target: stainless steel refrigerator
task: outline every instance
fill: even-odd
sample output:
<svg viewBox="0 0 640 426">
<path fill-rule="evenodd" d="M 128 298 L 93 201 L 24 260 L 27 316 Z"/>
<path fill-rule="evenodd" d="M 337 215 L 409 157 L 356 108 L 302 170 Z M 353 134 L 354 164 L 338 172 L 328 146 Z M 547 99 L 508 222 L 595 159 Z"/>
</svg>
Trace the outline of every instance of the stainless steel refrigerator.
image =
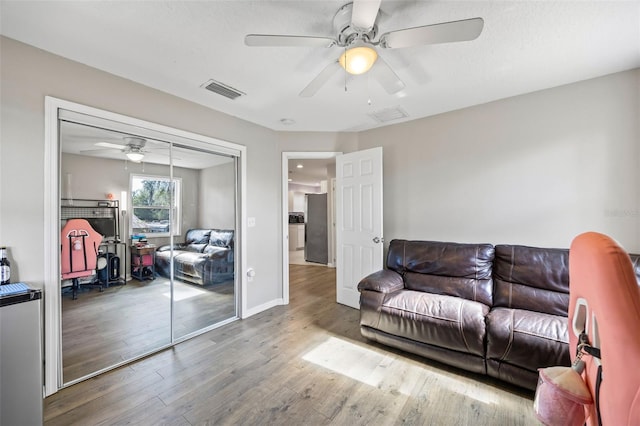
<svg viewBox="0 0 640 426">
<path fill-rule="evenodd" d="M 324 264 L 328 264 L 328 224 L 327 201 L 327 194 L 306 194 L 305 223 L 305 244 L 304 249 L 305 261 Z"/>
</svg>

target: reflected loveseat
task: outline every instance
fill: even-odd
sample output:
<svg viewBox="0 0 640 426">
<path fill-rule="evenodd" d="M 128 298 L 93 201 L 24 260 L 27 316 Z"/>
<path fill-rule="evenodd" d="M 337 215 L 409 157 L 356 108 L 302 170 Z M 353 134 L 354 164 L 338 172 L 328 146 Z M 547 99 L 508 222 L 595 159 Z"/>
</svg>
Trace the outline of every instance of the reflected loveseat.
<svg viewBox="0 0 640 426">
<path fill-rule="evenodd" d="M 234 276 L 234 231 L 217 229 L 190 229 L 185 235 L 185 242 L 172 245 L 163 245 L 156 250 L 155 265 L 158 273 L 166 277 L 170 277 L 172 261 L 173 263 L 175 278 L 191 283 L 205 286 L 232 280 Z"/>
</svg>

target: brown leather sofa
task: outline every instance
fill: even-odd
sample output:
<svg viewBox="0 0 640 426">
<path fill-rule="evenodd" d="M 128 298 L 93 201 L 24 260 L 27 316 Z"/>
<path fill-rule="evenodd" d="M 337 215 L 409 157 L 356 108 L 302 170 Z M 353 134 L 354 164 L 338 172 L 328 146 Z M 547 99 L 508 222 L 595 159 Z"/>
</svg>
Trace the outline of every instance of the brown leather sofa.
<svg viewBox="0 0 640 426">
<path fill-rule="evenodd" d="M 531 390 L 536 388 L 538 368 L 556 365 L 570 365 L 567 322 L 569 294 L 568 250 L 541 248 L 512 245 L 467 244 L 427 241 L 393 240 L 390 244 L 386 269 L 364 278 L 359 284 L 361 311 L 361 334 L 371 340 L 466 370 L 488 375 Z"/>
</svg>

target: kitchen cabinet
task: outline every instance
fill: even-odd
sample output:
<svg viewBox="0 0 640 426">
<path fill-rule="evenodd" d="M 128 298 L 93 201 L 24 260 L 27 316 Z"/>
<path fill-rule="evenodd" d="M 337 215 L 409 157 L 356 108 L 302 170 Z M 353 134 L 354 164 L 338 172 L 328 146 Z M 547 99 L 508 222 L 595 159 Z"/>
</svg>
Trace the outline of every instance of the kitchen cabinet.
<svg viewBox="0 0 640 426">
<path fill-rule="evenodd" d="M 293 251 L 300 250 L 304 249 L 305 239 L 305 224 L 289 224 L 289 251 Z"/>
</svg>

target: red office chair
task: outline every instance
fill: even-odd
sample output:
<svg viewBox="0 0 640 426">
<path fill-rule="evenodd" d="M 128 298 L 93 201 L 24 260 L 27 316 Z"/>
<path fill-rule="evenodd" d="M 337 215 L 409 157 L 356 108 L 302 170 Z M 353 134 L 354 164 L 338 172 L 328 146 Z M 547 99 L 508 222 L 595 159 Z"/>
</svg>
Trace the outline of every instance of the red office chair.
<svg viewBox="0 0 640 426">
<path fill-rule="evenodd" d="M 589 232 L 577 236 L 572 242 L 569 258 L 570 275 L 569 336 L 572 360 L 576 358 L 576 348 L 581 341 L 585 342 L 587 354 L 582 357 L 586 364 L 583 376 L 595 403 L 591 405 L 587 425 L 620 426 L 640 425 L 640 290 L 630 257 L 615 241 L 603 234 Z"/>
<path fill-rule="evenodd" d="M 79 278 L 94 275 L 96 271 L 98 251 L 98 247 L 102 241 L 102 236 L 91 227 L 87 220 L 83 219 L 69 219 L 61 231 L 61 275 L 62 279 L 72 279 L 73 300 L 77 298 L 77 293 L 80 287 Z M 83 284 L 83 286 L 98 286 L 102 292 L 102 287 L 101 282 L 97 284 L 93 283 Z"/>
</svg>

